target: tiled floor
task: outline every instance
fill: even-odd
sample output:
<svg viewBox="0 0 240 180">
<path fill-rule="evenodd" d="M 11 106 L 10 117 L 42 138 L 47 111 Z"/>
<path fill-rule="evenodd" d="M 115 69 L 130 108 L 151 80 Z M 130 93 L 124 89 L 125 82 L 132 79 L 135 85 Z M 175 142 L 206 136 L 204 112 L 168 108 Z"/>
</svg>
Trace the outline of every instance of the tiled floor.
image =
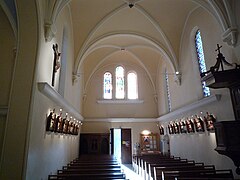
<svg viewBox="0 0 240 180">
<path fill-rule="evenodd" d="M 144 179 L 133 171 L 132 164 L 123 164 L 121 165 L 123 170 L 126 175 L 126 179 L 133 180 L 142 180 Z"/>
</svg>

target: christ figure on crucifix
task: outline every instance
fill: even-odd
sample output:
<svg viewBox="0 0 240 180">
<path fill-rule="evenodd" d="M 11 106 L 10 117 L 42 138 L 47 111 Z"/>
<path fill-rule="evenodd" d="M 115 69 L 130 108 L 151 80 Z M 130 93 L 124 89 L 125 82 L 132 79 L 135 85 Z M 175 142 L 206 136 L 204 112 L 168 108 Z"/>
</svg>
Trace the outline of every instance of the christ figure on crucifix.
<svg viewBox="0 0 240 180">
<path fill-rule="evenodd" d="M 53 65 L 52 80 L 52 86 L 54 86 L 55 77 L 55 73 L 57 72 L 60 67 L 60 57 L 61 53 L 58 52 L 58 46 L 56 43 L 54 46 L 53 44 L 54 58 Z"/>
</svg>

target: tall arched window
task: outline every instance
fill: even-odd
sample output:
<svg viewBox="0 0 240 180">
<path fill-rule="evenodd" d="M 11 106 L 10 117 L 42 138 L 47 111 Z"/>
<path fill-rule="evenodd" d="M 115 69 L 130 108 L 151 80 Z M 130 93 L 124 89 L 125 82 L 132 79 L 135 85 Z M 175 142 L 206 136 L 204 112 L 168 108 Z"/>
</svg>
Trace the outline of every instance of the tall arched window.
<svg viewBox="0 0 240 180">
<path fill-rule="evenodd" d="M 116 77 L 116 99 L 124 99 L 125 95 L 124 90 L 124 68 L 122 66 L 118 66 L 116 69 L 116 73 L 115 71 Z"/>
<path fill-rule="evenodd" d="M 201 36 L 200 30 L 199 29 L 196 33 L 195 38 L 195 43 L 197 55 L 198 60 L 199 68 L 200 73 L 206 72 L 206 66 L 204 56 L 202 41 Z M 206 82 L 204 81 L 202 81 L 202 85 L 203 93 L 204 97 L 206 97 L 210 96 L 210 90 L 207 86 L 206 88 Z"/>
<path fill-rule="evenodd" d="M 104 92 L 103 97 L 104 95 L 104 99 L 112 99 L 112 74 L 110 72 L 106 72 L 104 75 L 104 81 L 103 83 L 104 87 L 103 85 Z"/>
<path fill-rule="evenodd" d="M 136 99 L 138 98 L 137 83 L 137 77 L 136 73 L 132 72 L 130 72 L 129 74 L 128 72 L 127 79 L 127 84 L 128 92 L 127 90 L 128 94 L 126 95 L 128 95 L 128 99 Z"/>
<path fill-rule="evenodd" d="M 168 105 L 167 103 L 168 107 L 168 112 L 171 112 L 171 101 L 170 96 L 169 81 L 167 69 L 165 69 L 165 76 L 166 90 L 167 99 Z"/>
</svg>

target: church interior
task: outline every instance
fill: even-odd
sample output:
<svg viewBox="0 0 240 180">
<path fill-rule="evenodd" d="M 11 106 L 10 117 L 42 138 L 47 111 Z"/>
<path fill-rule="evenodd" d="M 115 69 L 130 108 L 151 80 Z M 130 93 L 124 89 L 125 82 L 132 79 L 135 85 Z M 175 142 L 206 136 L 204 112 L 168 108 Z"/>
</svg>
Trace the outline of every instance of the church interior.
<svg viewBox="0 0 240 180">
<path fill-rule="evenodd" d="M 26 1 L 0 0 L 0 158 L 0 179 L 8 180 L 13 179 L 44 180 L 70 162 L 82 154 L 113 154 L 117 152 L 114 143 L 116 134 L 119 134 L 120 160 L 128 164 L 134 163 L 134 156 L 141 154 L 164 154 L 213 165 L 218 169 L 231 169 L 235 179 L 240 179 L 240 124 L 240 67 L 240 0 L 40 0 Z"/>
</svg>

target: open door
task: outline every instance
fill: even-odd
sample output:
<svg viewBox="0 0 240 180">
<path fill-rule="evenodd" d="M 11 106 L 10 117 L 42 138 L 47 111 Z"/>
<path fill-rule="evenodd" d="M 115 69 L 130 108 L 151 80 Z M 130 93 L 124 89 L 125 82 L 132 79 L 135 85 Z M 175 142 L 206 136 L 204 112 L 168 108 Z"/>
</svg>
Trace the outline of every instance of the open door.
<svg viewBox="0 0 240 180">
<path fill-rule="evenodd" d="M 114 155 L 114 130 L 112 127 L 110 130 L 110 154 L 113 155 Z"/>
<path fill-rule="evenodd" d="M 122 164 L 131 164 L 132 162 L 132 151 L 131 134 L 131 129 L 121 129 L 121 156 Z"/>
</svg>

